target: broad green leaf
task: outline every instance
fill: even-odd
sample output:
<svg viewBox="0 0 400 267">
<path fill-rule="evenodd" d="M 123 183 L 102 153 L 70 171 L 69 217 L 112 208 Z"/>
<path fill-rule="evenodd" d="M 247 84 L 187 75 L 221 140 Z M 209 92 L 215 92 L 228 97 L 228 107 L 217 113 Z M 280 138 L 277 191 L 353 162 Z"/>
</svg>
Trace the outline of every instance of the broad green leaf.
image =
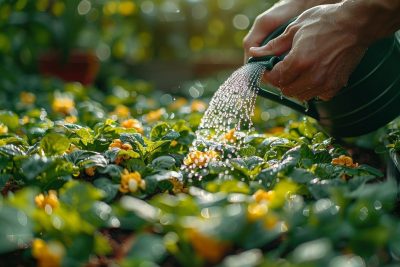
<svg viewBox="0 0 400 267">
<path fill-rule="evenodd" d="M 128 253 L 127 257 L 128 259 L 132 258 L 135 259 L 148 260 L 154 262 L 161 263 L 166 256 L 166 250 L 164 245 L 163 238 L 155 234 L 143 233 L 136 236 L 135 242 L 132 247 Z"/>
<path fill-rule="evenodd" d="M 118 192 L 119 186 L 119 184 L 114 184 L 110 179 L 104 178 L 100 178 L 93 181 L 94 186 L 100 189 L 104 192 L 104 201 L 109 202 L 114 199 Z"/>
<path fill-rule="evenodd" d="M 4 154 L 3 155 L 12 157 L 14 156 L 23 155 L 25 154 L 23 150 L 17 146 L 12 144 L 6 144 L 8 145 L 1 146 L 0 149 L 0 154 Z"/>
<path fill-rule="evenodd" d="M 82 128 L 74 132 L 80 137 L 80 141 L 85 145 L 89 145 L 87 144 L 93 143 L 94 139 L 93 131 L 88 128 Z"/>
<path fill-rule="evenodd" d="M 61 134 L 53 133 L 49 133 L 44 136 L 40 142 L 40 146 L 44 151 L 47 155 L 60 155 L 66 151 L 69 147 L 70 143 L 69 139 L 65 136 Z"/>
<path fill-rule="evenodd" d="M 18 116 L 14 113 L 11 111 L 0 111 L 0 123 L 1 123 L 5 125 L 11 129 L 16 129 L 19 125 Z"/>
<path fill-rule="evenodd" d="M 175 164 L 175 160 L 173 157 L 169 156 L 160 156 L 153 160 L 151 164 L 152 164 L 153 168 L 158 169 L 168 169 L 172 168 Z"/>
<path fill-rule="evenodd" d="M 311 180 L 315 178 L 315 175 L 312 173 L 304 169 L 298 168 L 293 168 L 293 169 L 288 175 L 292 180 L 298 183 L 307 183 L 311 181 Z"/>
<path fill-rule="evenodd" d="M 14 208 L 2 205 L 4 206 L 0 206 L 0 253 L 4 253 L 9 252 L 28 245 L 33 238 L 33 230 L 32 223 L 30 219 L 25 212 Z"/>
</svg>

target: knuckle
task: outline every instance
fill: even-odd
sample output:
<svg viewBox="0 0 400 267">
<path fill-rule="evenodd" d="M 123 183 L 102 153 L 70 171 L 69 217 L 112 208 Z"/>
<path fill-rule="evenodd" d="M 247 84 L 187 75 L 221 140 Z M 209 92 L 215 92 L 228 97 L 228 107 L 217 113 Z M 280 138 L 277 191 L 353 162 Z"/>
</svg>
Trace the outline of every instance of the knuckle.
<svg viewBox="0 0 400 267">
<path fill-rule="evenodd" d="M 244 48 L 249 49 L 251 46 L 251 39 L 249 35 L 246 35 L 243 40 L 242 43 Z"/>
</svg>

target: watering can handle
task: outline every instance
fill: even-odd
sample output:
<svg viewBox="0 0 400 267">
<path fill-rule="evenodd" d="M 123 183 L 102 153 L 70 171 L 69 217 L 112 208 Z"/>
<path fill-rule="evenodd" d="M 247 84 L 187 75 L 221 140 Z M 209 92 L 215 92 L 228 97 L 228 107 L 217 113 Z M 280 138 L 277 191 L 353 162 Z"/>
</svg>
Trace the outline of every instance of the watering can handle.
<svg viewBox="0 0 400 267">
<path fill-rule="evenodd" d="M 280 103 L 308 116 L 312 117 L 318 120 L 319 119 L 319 115 L 313 103 L 309 102 L 306 106 L 292 99 L 286 97 L 281 94 L 276 93 L 260 87 L 258 85 L 258 95 L 279 103 Z M 258 62 L 262 64 L 268 71 L 272 70 L 274 66 L 278 63 L 283 60 L 287 53 L 277 56 L 273 55 L 258 57 L 251 57 L 248 59 L 248 63 Z M 261 45 L 262 46 L 268 43 L 268 42 L 282 34 L 290 23 L 294 21 L 297 18 L 293 18 L 286 23 L 277 28 L 277 29 L 268 36 L 264 40 Z"/>
</svg>

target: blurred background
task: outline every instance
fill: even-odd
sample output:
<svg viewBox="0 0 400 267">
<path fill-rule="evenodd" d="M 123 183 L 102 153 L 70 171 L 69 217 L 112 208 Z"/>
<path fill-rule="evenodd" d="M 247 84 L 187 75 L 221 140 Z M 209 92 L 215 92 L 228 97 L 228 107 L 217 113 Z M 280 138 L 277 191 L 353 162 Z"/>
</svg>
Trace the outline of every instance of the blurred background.
<svg viewBox="0 0 400 267">
<path fill-rule="evenodd" d="M 5 73 L 17 70 L 26 73 L 37 73 L 60 76 L 67 80 L 74 80 L 76 75 L 81 74 L 80 83 L 87 84 L 94 82 L 100 87 L 109 76 L 115 76 L 134 79 L 142 79 L 153 82 L 160 89 L 178 91 L 183 81 L 209 77 L 223 70 L 232 71 L 243 63 L 242 40 L 250 28 L 256 16 L 273 4 L 273 0 L 268 1 L 250 0 L 114 0 L 110 1 L 100 0 L 0 0 L 0 53 L 1 67 Z"/>
</svg>

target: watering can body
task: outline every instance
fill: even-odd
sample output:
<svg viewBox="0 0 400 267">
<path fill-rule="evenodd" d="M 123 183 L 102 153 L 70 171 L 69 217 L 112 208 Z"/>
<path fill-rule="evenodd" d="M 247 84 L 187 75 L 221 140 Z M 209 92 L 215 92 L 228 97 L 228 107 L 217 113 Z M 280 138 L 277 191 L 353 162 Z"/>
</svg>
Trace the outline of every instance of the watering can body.
<svg viewBox="0 0 400 267">
<path fill-rule="evenodd" d="M 311 100 L 305 105 L 265 88 L 259 88 L 258 94 L 262 96 L 281 103 L 316 119 L 331 135 L 339 137 L 345 137 L 358 136 L 375 130 L 383 126 L 392 120 L 400 114 L 400 38 L 399 34 L 378 41 L 370 46 L 359 64 L 350 77 L 347 86 L 343 88 L 330 101 Z M 271 70 L 276 63 L 282 60 L 284 56 L 268 56 L 257 58 L 250 58 L 248 62 L 260 62 L 265 66 L 267 70 Z M 288 24 L 284 24 L 264 40 L 264 44 L 283 33 Z"/>
</svg>

